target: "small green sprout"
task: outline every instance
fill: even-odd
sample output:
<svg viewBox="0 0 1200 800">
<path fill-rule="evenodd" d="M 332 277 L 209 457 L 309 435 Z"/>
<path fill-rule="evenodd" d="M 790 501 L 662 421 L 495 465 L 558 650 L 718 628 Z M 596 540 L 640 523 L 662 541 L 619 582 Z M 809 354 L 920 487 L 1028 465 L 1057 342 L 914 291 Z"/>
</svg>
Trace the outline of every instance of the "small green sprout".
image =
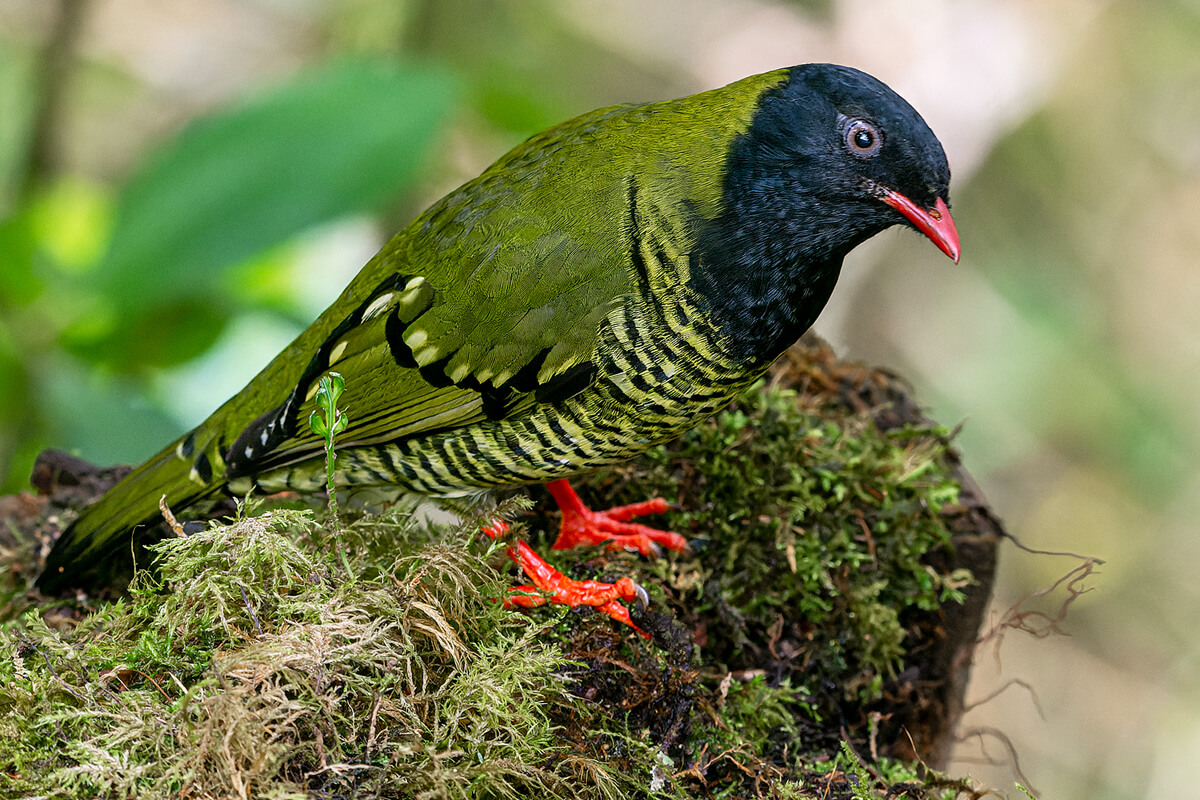
<svg viewBox="0 0 1200 800">
<path fill-rule="evenodd" d="M 326 458 L 327 486 L 332 524 L 335 533 L 340 532 L 335 482 L 335 468 L 336 454 L 334 448 L 335 436 L 345 430 L 349 423 L 348 416 L 337 407 L 337 403 L 345 388 L 345 381 L 338 372 L 330 372 L 319 379 L 317 391 L 314 398 L 317 408 L 311 414 L 308 421 L 311 430 L 317 435 L 323 438 Z M 343 561 L 349 572 L 349 566 L 343 552 Z"/>
</svg>

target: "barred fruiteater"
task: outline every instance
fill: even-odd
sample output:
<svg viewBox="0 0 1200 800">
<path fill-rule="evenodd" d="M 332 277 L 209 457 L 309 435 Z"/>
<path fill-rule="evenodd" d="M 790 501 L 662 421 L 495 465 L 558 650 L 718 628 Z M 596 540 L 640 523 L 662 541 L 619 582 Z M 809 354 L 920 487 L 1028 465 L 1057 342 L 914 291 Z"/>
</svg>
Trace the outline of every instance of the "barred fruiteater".
<svg viewBox="0 0 1200 800">
<path fill-rule="evenodd" d="M 382 248 L 327 310 L 236 396 L 89 506 L 56 543 L 38 584 L 46 591 L 95 584 L 115 559 L 128 558 L 137 529 L 157 518 L 161 496 L 176 511 L 217 492 L 320 491 L 326 483 L 322 442 L 307 425 L 318 380 L 332 369 L 347 380 L 340 404 L 350 421 L 338 441 L 338 486 L 393 484 L 414 492 L 447 497 L 546 481 L 564 508 L 564 545 L 597 540 L 642 550 L 683 546 L 682 537 L 627 522 L 635 514 L 661 509 L 660 500 L 606 513 L 586 510 L 563 479 L 629 458 L 700 423 L 753 381 L 812 324 L 833 290 L 844 255 L 867 238 L 897 223 L 914 227 L 957 262 L 960 243 L 948 207 L 949 168 L 941 145 L 916 110 L 879 80 L 848 67 L 813 63 L 746 78 L 722 88 L 667 102 L 602 108 L 533 136 L 423 213 Z M 553 575 L 534 582 L 567 603 L 588 602 L 612 611 L 630 590 L 583 600 L 572 583 Z M 526 547 L 520 559 L 528 574 L 545 568 Z"/>
</svg>

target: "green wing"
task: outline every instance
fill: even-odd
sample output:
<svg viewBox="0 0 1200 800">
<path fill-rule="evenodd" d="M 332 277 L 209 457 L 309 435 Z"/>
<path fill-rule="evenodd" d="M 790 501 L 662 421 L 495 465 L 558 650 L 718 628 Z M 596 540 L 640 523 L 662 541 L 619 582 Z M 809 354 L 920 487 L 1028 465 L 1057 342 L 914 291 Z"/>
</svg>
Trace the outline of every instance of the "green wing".
<svg viewBox="0 0 1200 800">
<path fill-rule="evenodd" d="M 320 456 L 322 444 L 305 425 L 318 378 L 331 368 L 345 376 L 347 387 L 341 404 L 351 423 L 339 438 L 342 447 L 369 444 L 521 413 L 536 403 L 583 387 L 601 324 L 616 303 L 629 302 L 634 284 L 622 249 L 627 238 L 622 211 L 630 177 L 615 164 L 603 164 L 583 181 L 577 154 L 590 151 L 574 125 L 538 136 L 424 213 L 385 247 L 326 312 L 243 391 L 195 432 L 207 441 L 194 441 L 192 449 L 208 460 L 227 456 L 229 477 L 249 475 Z M 624 113 L 624 108 L 592 114 L 595 118 Z"/>
</svg>

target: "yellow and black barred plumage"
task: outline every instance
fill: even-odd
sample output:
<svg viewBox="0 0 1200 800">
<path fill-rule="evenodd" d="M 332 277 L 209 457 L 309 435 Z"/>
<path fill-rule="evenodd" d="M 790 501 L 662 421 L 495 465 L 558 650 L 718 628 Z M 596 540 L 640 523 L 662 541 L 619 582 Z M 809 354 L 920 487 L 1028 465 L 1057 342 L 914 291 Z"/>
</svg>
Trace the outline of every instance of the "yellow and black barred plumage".
<svg viewBox="0 0 1200 800">
<path fill-rule="evenodd" d="M 338 439 L 337 482 L 345 486 L 391 484 L 422 494 L 458 495 L 561 478 L 627 459 L 696 425 L 761 375 L 777 355 L 812 323 L 832 291 L 844 253 L 887 226 L 907 221 L 957 253 L 957 239 L 942 221 L 949 175 L 940 146 L 915 111 L 877 80 L 845 67 L 810 65 L 755 76 L 714 91 L 662 103 L 614 107 L 585 114 L 531 138 L 418 217 L 379 252 L 331 306 L 243 390 L 206 420 L 137 469 L 81 515 L 55 548 L 40 583 L 46 589 L 84 580 L 71 564 L 94 564 L 128 551 L 131 532 L 157 515 L 160 495 L 176 510 L 218 492 L 321 490 L 325 483 L 322 441 L 306 428 L 318 379 L 332 369 L 347 379 L 341 406 L 351 423 Z M 858 152 L 862 127 L 866 126 L 882 144 L 875 153 Z M 896 205 L 897 196 L 920 211 Z"/>
</svg>

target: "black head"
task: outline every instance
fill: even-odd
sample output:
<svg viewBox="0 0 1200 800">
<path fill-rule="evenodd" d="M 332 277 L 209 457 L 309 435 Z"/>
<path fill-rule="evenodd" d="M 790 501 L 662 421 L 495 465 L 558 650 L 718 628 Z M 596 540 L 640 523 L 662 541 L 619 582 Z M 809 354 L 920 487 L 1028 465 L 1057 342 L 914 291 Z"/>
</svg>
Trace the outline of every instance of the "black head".
<svg viewBox="0 0 1200 800">
<path fill-rule="evenodd" d="M 914 108 L 882 82 L 858 70 L 832 64 L 808 64 L 790 69 L 788 82 L 763 96 L 749 132 L 734 145 L 729 164 L 727 190 L 737 191 L 734 184 L 744 179 L 743 193 L 775 195 L 770 200 L 801 215 L 830 247 L 829 255 L 842 255 L 870 236 L 894 224 L 909 224 L 927 235 L 956 261 L 959 241 L 948 213 L 949 167 L 940 142 Z"/>
<path fill-rule="evenodd" d="M 856 69 L 828 64 L 812 64 L 793 67 L 784 83 L 763 94 L 749 130 L 732 142 L 726 164 L 722 215 L 701 234 L 701 252 L 709 270 L 694 279 L 697 290 L 723 307 L 713 311 L 740 329 L 758 358 L 772 358 L 811 325 L 831 294 L 844 255 L 863 241 L 893 225 L 906 224 L 922 232 L 954 260 L 958 260 L 959 241 L 948 207 L 949 168 L 940 142 L 912 106 L 880 81 Z"/>
</svg>

